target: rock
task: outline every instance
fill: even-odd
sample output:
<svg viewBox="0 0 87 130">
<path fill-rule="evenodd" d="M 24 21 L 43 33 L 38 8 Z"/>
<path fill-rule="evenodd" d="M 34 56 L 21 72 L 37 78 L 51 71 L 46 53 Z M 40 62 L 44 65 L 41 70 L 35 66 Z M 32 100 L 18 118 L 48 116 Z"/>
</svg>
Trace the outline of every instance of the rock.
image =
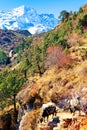
<svg viewBox="0 0 87 130">
<path fill-rule="evenodd" d="M 0 117 L 0 130 L 11 130 L 11 115 L 10 114 L 6 114 Z"/>
<path fill-rule="evenodd" d="M 40 130 L 53 130 L 53 128 L 49 126 L 45 126 L 47 127 L 41 127 Z"/>
</svg>

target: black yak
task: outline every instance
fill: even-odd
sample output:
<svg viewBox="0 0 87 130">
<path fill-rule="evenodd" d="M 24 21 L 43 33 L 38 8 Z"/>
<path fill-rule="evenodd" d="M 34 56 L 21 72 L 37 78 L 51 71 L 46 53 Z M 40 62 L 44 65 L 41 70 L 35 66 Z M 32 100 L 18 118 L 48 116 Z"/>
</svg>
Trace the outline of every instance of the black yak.
<svg viewBox="0 0 87 130">
<path fill-rule="evenodd" d="M 48 119 L 49 115 L 53 115 L 54 116 L 55 115 L 56 116 L 57 111 L 56 110 L 56 106 L 51 106 L 53 105 L 47 107 L 43 110 L 42 115 L 43 120 L 44 118 L 44 122 L 46 117 L 48 122 Z"/>
</svg>

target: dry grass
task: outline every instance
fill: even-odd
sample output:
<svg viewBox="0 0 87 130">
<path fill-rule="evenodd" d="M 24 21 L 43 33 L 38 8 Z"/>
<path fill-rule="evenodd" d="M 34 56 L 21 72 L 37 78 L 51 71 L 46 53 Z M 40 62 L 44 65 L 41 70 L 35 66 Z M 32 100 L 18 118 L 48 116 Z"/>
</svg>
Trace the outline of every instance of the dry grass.
<svg viewBox="0 0 87 130">
<path fill-rule="evenodd" d="M 24 115 L 20 124 L 20 129 L 23 130 L 38 130 L 38 117 L 39 119 L 40 110 L 35 111 L 37 110 L 34 110 L 34 111 L 27 113 Z"/>
<path fill-rule="evenodd" d="M 37 77 L 37 79 L 35 75 L 35 77 L 31 77 L 32 81 L 36 80 L 35 81 L 35 83 L 27 84 L 27 85 L 24 89 L 19 92 L 18 97 L 19 99 L 20 97 L 23 101 L 25 105 L 28 100 L 29 102 L 30 97 L 33 96 L 34 98 L 35 94 L 36 94 L 40 96 L 43 100 L 43 102 L 47 102 L 51 100 L 52 95 L 53 95 L 57 94 L 57 98 L 58 96 L 62 98 L 64 94 L 64 97 L 66 97 L 70 95 L 73 95 L 73 93 L 78 93 L 79 90 L 83 88 L 84 85 L 84 89 L 85 89 L 87 82 L 87 62 L 86 60 L 82 62 L 81 62 L 76 65 L 75 65 L 71 68 L 67 68 L 69 69 L 62 68 L 62 69 L 55 66 L 47 70 L 42 76 L 43 77 Z M 60 95 L 62 96 L 59 96 Z"/>
</svg>

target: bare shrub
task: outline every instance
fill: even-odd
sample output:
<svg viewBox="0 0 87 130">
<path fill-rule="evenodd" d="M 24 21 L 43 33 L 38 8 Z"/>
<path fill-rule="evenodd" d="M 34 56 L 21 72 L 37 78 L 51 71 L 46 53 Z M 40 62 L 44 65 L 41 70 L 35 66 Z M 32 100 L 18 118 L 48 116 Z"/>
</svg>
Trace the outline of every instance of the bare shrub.
<svg viewBox="0 0 87 130">
<path fill-rule="evenodd" d="M 70 66 L 72 61 L 71 57 L 63 51 L 63 49 L 58 46 L 51 46 L 47 48 L 47 54 L 48 52 L 46 60 L 46 65 L 49 66 L 49 67 L 55 65 L 59 65 L 57 66 L 64 68 L 62 67 Z"/>
</svg>

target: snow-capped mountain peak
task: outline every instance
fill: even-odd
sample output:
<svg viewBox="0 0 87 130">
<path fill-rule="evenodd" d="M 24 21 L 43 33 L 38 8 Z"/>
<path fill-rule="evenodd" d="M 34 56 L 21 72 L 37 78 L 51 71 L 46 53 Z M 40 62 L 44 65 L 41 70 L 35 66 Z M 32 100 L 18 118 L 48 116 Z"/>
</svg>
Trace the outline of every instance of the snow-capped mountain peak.
<svg viewBox="0 0 87 130">
<path fill-rule="evenodd" d="M 20 16 L 24 14 L 25 6 L 24 5 L 17 8 L 14 8 L 12 11 L 13 15 L 16 16 Z"/>
<path fill-rule="evenodd" d="M 32 34 L 44 32 L 54 28 L 55 27 L 57 23 L 57 19 L 55 18 L 53 14 L 38 14 L 35 9 L 29 7 L 25 7 L 23 4 L 22 6 L 15 8 L 10 11 L 6 12 L 0 11 L 0 28 L 3 29 L 18 30 L 18 29 L 23 30 L 29 30 Z"/>
</svg>

